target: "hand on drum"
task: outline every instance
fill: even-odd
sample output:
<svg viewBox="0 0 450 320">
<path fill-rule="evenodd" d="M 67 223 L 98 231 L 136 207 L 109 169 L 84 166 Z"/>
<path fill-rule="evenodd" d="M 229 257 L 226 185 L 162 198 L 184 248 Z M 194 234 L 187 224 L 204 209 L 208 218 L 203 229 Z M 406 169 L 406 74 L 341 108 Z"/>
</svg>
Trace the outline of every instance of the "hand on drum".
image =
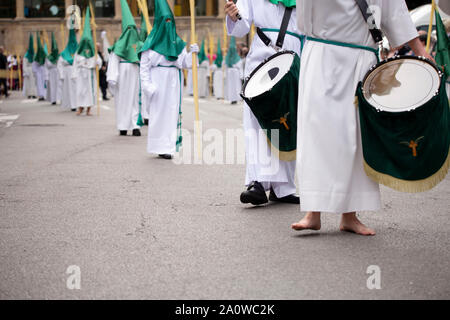
<svg viewBox="0 0 450 320">
<path fill-rule="evenodd" d="M 237 7 L 233 1 L 227 1 L 225 5 L 225 14 L 229 16 L 232 21 L 235 22 L 239 19 L 238 18 L 239 11 Z"/>
<path fill-rule="evenodd" d="M 408 44 L 416 56 L 422 56 L 428 59 L 434 63 L 436 64 L 436 62 L 434 58 L 427 52 L 425 47 L 420 40 L 419 37 L 416 38 L 408 42 Z"/>
</svg>

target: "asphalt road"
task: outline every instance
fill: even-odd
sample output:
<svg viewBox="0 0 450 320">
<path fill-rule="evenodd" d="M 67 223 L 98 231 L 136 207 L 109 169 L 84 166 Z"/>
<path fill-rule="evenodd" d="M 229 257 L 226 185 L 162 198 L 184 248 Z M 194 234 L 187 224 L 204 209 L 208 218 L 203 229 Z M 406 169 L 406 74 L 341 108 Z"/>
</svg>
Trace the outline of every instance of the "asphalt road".
<svg viewBox="0 0 450 320">
<path fill-rule="evenodd" d="M 377 230 L 376 237 L 364 237 L 338 231 L 339 215 L 323 215 L 323 229 L 319 232 L 295 233 L 289 226 L 303 216 L 295 205 L 271 205 L 253 208 L 240 204 L 239 195 L 243 188 L 245 168 L 243 164 L 178 164 L 146 154 L 146 128 L 142 137 L 120 137 L 116 131 L 113 102 L 102 102 L 101 117 L 80 117 L 44 102 L 25 101 L 17 92 L 13 97 L 0 102 L 0 299 L 275 299 L 450 299 L 450 176 L 431 192 L 419 194 L 402 194 L 382 187 L 383 210 L 376 213 L 360 213 L 361 220 Z M 200 103 L 203 130 L 214 128 L 221 130 L 241 128 L 242 106 L 209 100 Z M 192 98 L 184 100 L 184 127 L 192 133 L 194 127 Z M 81 289 L 68 289 L 68 266 L 79 266 Z M 368 289 L 368 266 L 379 266 L 381 289 Z"/>
</svg>

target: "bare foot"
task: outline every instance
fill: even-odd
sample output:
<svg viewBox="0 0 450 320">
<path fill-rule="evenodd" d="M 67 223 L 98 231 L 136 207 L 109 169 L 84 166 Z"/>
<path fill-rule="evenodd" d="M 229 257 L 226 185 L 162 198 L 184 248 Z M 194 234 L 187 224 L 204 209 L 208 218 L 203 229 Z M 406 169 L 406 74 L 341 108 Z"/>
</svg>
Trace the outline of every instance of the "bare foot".
<svg viewBox="0 0 450 320">
<path fill-rule="evenodd" d="M 372 236 L 376 234 L 376 232 L 372 229 L 366 226 L 357 218 L 356 213 L 352 212 L 354 213 L 347 213 L 342 215 L 341 223 L 340 225 L 340 229 L 341 231 L 352 232 L 361 235 L 368 236 Z"/>
<path fill-rule="evenodd" d="M 295 231 L 308 230 L 316 230 L 316 231 L 321 229 L 321 225 L 320 212 L 308 212 L 303 219 L 298 222 L 291 225 L 292 229 L 297 230 Z"/>
<path fill-rule="evenodd" d="M 91 112 L 89 111 L 91 111 L 91 107 L 88 107 L 86 112 L 86 116 L 92 116 Z"/>
</svg>

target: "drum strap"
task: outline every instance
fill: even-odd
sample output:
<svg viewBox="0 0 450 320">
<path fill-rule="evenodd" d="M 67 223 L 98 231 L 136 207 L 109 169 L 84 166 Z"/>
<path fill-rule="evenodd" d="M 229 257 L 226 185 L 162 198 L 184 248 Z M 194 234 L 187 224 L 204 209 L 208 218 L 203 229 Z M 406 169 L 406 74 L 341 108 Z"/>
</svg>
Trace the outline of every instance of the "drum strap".
<svg viewBox="0 0 450 320">
<path fill-rule="evenodd" d="M 365 0 L 355 0 L 366 22 L 369 26 L 369 30 L 375 42 L 375 43 L 379 43 L 383 40 L 383 36 L 381 30 L 377 27 L 375 23 L 375 19 L 373 15 L 373 13 L 369 7 L 367 1 Z"/>
<path fill-rule="evenodd" d="M 293 7 L 288 7 L 290 8 L 286 8 L 284 14 L 277 39 L 274 48 L 277 51 L 283 47 L 284 42 L 288 27 L 291 16 L 292 15 Z M 258 26 L 256 30 L 258 35 L 262 41 L 266 46 L 270 46 L 272 43 L 271 39 L 270 39 Z"/>
</svg>

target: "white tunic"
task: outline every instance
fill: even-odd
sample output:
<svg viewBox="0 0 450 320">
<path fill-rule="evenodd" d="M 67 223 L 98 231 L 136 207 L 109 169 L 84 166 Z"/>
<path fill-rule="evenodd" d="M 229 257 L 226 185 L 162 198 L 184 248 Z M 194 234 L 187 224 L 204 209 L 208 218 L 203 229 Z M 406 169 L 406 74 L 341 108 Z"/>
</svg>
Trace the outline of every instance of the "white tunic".
<svg viewBox="0 0 450 320">
<path fill-rule="evenodd" d="M 36 82 L 37 96 L 40 98 L 44 98 L 46 97 L 45 78 L 45 64 L 41 65 L 35 61 L 32 64 L 32 70 L 34 74 Z"/>
<path fill-rule="evenodd" d="M 149 113 L 148 140 L 147 152 L 153 154 L 175 154 L 176 150 L 177 130 L 178 117 L 181 109 L 183 82 L 183 75 L 182 68 L 192 68 L 192 55 L 184 49 L 176 61 L 169 61 L 162 55 L 152 50 L 148 50 L 142 53 L 140 69 L 142 91 L 144 98 L 150 106 Z"/>
<path fill-rule="evenodd" d="M 249 107 L 245 104 L 244 111 L 244 129 L 246 132 L 246 156 L 247 162 L 246 181 L 247 186 L 251 181 L 258 181 L 262 183 L 266 190 L 272 186 L 277 196 L 282 197 L 296 192 L 295 181 L 294 177 L 295 173 L 295 161 L 280 161 L 276 155 L 272 155 L 270 148 L 266 142 L 267 138 Z M 249 33 L 252 23 L 261 28 L 279 29 L 281 25 L 282 19 L 286 8 L 281 4 L 276 5 L 266 0 L 238 0 L 236 4 L 240 12 L 242 19 L 235 23 L 227 17 L 227 24 L 228 34 L 237 37 L 242 37 Z M 275 54 L 275 49 L 266 46 L 256 34 L 246 59 L 244 75 L 247 76 L 262 62 L 267 58 Z M 282 48 L 292 50 L 299 54 L 301 50 L 301 41 L 296 37 L 287 34 Z M 294 8 L 288 27 L 288 31 L 299 34 L 296 21 L 296 11 Z M 275 43 L 279 33 L 273 32 L 266 32 L 266 35 Z M 269 158 L 269 161 L 263 160 L 263 158 Z M 257 131 L 257 135 L 251 133 Z"/>
<path fill-rule="evenodd" d="M 300 186 L 301 211 L 317 211 L 343 213 L 364 210 L 378 210 L 380 206 L 379 186 L 368 178 L 363 169 L 363 161 L 358 111 L 354 104 L 357 85 L 371 66 L 377 62 L 374 52 L 309 41 L 305 45 L 301 59 L 301 66 L 299 94 L 298 133 L 298 170 Z M 327 0 L 305 0 L 297 2 L 299 28 L 308 36 L 324 39 L 376 47 L 361 13 L 354 0 L 331 1 Z M 382 0 L 368 0 L 369 4 L 378 6 L 381 17 L 381 26 L 394 48 L 418 36 L 417 32 L 411 20 L 404 1 Z"/>
<path fill-rule="evenodd" d="M 241 72 L 242 74 L 242 60 L 240 60 L 232 67 L 226 67 L 227 79 L 227 88 L 225 92 L 225 99 L 229 101 L 234 102 L 242 100 L 240 96 L 242 89 Z"/>
<path fill-rule="evenodd" d="M 224 73 L 222 68 L 218 68 L 214 63 L 211 68 L 212 68 L 213 72 L 213 90 L 214 96 L 218 99 L 223 99 L 224 97 L 224 85 L 225 87 L 224 78 Z"/>
<path fill-rule="evenodd" d="M 187 93 L 192 96 L 193 94 L 193 76 L 192 69 L 190 69 L 188 70 L 187 81 Z"/>
<path fill-rule="evenodd" d="M 52 103 L 59 101 L 60 101 L 60 82 L 58 70 L 57 65 L 52 63 L 47 59 L 45 65 L 48 71 L 47 78 L 47 85 L 48 83 L 47 92 L 47 99 Z"/>
<path fill-rule="evenodd" d="M 209 60 L 205 60 L 199 65 L 198 72 L 198 85 L 199 97 L 203 98 L 209 96 L 209 83 L 208 78 L 210 73 L 209 68 Z"/>
<path fill-rule="evenodd" d="M 120 131 L 126 131 L 140 128 L 137 124 L 139 113 L 139 96 L 140 92 L 139 77 L 139 65 L 134 63 L 129 63 L 112 52 L 109 57 L 107 76 L 108 85 L 113 92 L 116 111 L 116 119 L 117 129 Z"/>
<path fill-rule="evenodd" d="M 88 59 L 81 55 L 75 54 L 74 59 L 72 76 L 75 80 L 76 103 L 77 107 L 91 107 L 96 105 L 97 87 L 96 62 L 98 66 L 101 66 L 101 59 L 94 56 Z"/>
<path fill-rule="evenodd" d="M 57 66 L 60 80 L 61 84 L 61 107 L 65 109 L 77 109 L 75 88 L 76 84 L 76 79 L 72 77 L 73 70 L 73 66 L 71 65 L 65 60 L 61 57 L 59 57 Z"/>
<path fill-rule="evenodd" d="M 26 97 L 35 96 L 37 95 L 36 86 L 36 82 L 32 68 L 32 63 L 30 63 L 25 57 L 23 60 L 23 95 Z"/>
</svg>

